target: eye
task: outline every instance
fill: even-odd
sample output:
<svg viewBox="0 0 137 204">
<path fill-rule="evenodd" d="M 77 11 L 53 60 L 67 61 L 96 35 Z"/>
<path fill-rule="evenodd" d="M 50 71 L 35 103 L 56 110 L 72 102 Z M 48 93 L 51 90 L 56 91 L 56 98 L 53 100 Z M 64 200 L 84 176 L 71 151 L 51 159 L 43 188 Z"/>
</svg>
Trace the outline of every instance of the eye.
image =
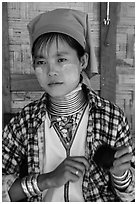
<svg viewBox="0 0 137 204">
<path fill-rule="evenodd" d="M 67 61 L 67 59 L 65 58 L 59 58 L 58 61 L 60 63 Z"/>
<path fill-rule="evenodd" d="M 42 59 L 35 59 L 34 64 L 36 65 L 34 66 L 46 65 L 47 64 L 46 60 Z"/>
</svg>

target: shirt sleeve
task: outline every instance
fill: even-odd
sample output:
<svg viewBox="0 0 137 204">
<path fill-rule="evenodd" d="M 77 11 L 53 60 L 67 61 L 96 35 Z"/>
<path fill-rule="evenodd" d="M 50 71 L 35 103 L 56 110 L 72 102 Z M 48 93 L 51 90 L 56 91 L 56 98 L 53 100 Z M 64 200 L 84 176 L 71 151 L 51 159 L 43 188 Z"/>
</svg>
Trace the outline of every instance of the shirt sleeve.
<svg viewBox="0 0 137 204">
<path fill-rule="evenodd" d="M 131 146 L 132 152 L 130 153 L 135 154 L 133 153 L 134 151 L 134 145 L 132 139 L 132 135 L 130 133 L 129 127 L 127 119 L 124 115 L 122 115 L 120 124 L 119 124 L 118 128 L 118 132 L 117 136 L 116 145 L 117 147 L 124 146 Z M 131 167 L 130 169 L 132 174 L 132 180 L 130 184 L 127 189 L 123 192 L 120 191 L 114 187 L 116 193 L 120 198 L 122 201 L 129 202 L 133 201 L 135 198 L 135 172 L 134 168 Z"/>
<path fill-rule="evenodd" d="M 23 134 L 21 131 L 21 127 L 22 128 L 19 122 L 18 118 L 13 118 L 9 124 L 4 128 L 2 138 L 3 138 L 2 141 L 2 198 L 4 202 L 9 201 L 10 201 L 9 195 L 8 192 L 14 181 L 18 178 L 20 170 L 19 164 L 21 163 L 21 157 L 26 154 L 25 153 Z"/>
<path fill-rule="evenodd" d="M 2 178 L 2 202 L 11 202 L 11 200 L 9 196 L 9 193 L 8 192 L 10 188 L 14 182 L 17 178 L 17 176 L 13 175 L 3 175 Z"/>
</svg>

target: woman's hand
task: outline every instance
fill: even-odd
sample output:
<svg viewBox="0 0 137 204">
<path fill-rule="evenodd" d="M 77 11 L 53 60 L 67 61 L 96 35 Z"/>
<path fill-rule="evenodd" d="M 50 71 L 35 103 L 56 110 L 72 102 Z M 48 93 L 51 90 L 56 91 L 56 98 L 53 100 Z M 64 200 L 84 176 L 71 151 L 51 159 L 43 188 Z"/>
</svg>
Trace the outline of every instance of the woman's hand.
<svg viewBox="0 0 137 204">
<path fill-rule="evenodd" d="M 132 156 L 131 151 L 132 153 L 132 150 L 130 146 L 128 147 L 124 147 L 120 148 L 117 152 L 116 150 L 115 156 L 114 154 L 115 159 L 113 163 L 113 167 L 111 167 L 110 172 L 116 176 L 122 176 L 125 172 L 125 171 L 129 169 L 131 165 Z"/>
<path fill-rule="evenodd" d="M 76 156 L 74 157 L 69 157 L 64 160 L 54 171 L 50 172 L 50 177 L 52 182 L 52 187 L 59 187 L 63 185 L 69 181 L 71 182 L 75 182 L 79 180 L 79 179 L 84 173 L 86 168 L 87 170 L 89 166 L 88 162 L 85 157 L 81 156 Z"/>
</svg>

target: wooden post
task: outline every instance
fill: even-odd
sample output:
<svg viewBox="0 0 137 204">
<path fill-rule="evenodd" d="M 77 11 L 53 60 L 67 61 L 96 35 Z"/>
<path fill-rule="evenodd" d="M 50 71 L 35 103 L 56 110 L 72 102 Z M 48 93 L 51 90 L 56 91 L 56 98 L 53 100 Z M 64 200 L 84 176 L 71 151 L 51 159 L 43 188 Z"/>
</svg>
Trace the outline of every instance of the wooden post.
<svg viewBox="0 0 137 204">
<path fill-rule="evenodd" d="M 101 96 L 113 102 L 115 102 L 116 98 L 116 38 L 117 18 L 117 13 L 118 3 L 114 2 L 112 3 L 102 2 L 104 3 L 100 3 L 100 10 L 101 14 L 100 15 L 101 17 L 100 22 L 101 20 L 100 37 L 100 47 L 101 49 L 100 56 L 101 78 Z M 108 19 L 107 19 L 107 11 L 110 11 L 108 12 L 109 14 Z M 106 20 L 110 20 L 109 19 L 111 20 L 109 22 Z"/>
<path fill-rule="evenodd" d="M 11 104 L 10 87 L 10 71 L 9 54 L 9 44 L 8 27 L 8 17 L 7 6 L 7 2 L 3 2 L 2 5 L 2 96 L 3 94 L 2 101 L 2 109 L 3 115 L 4 117 L 4 113 L 10 113 L 11 109 Z"/>
</svg>

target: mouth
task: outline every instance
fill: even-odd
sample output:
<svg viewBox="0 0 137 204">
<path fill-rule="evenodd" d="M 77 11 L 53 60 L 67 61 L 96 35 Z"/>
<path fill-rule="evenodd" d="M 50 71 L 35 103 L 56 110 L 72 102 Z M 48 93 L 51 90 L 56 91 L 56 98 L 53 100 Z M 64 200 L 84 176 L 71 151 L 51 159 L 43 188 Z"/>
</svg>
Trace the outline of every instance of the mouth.
<svg viewBox="0 0 137 204">
<path fill-rule="evenodd" d="M 51 82 L 47 85 L 50 86 L 62 85 L 64 83 L 62 82 Z"/>
</svg>

